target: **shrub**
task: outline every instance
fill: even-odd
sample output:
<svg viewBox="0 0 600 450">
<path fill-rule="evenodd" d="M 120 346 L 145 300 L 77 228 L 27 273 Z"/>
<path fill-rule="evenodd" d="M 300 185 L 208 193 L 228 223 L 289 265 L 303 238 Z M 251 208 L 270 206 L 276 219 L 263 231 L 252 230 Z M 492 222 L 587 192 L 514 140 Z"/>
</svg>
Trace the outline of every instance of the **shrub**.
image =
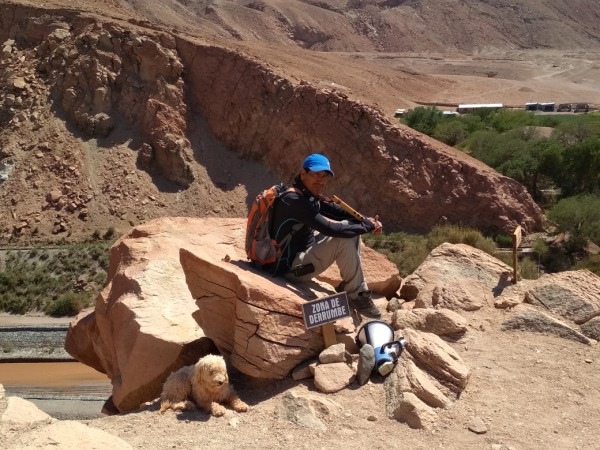
<svg viewBox="0 0 600 450">
<path fill-rule="evenodd" d="M 499 247 L 503 247 L 505 248 L 507 247 L 512 248 L 512 236 L 498 235 L 494 237 L 494 240 Z"/>
<path fill-rule="evenodd" d="M 541 259 L 545 258 L 548 254 L 549 251 L 549 247 L 545 241 L 541 238 L 537 238 L 533 243 L 532 247 L 534 251 L 534 252 L 538 254 Z"/>
<path fill-rule="evenodd" d="M 443 115 L 441 111 L 434 107 L 417 107 L 409 111 L 405 116 L 405 123 L 410 127 L 427 135 L 432 136 L 437 125 L 442 119 Z"/>
<path fill-rule="evenodd" d="M 55 300 L 47 304 L 44 309 L 44 312 L 49 315 L 54 317 L 75 316 L 83 309 L 89 305 L 90 301 L 90 294 L 86 292 L 77 293 L 71 292 L 63 293 Z"/>
<path fill-rule="evenodd" d="M 365 244 L 375 249 L 389 258 L 397 266 L 401 276 L 404 277 L 412 273 L 424 260 L 428 256 L 428 251 L 426 247 L 426 240 L 424 236 L 410 234 L 398 232 L 399 233 L 382 234 L 378 236 L 370 236 L 365 240 Z"/>
<path fill-rule="evenodd" d="M 529 258 L 523 258 L 517 265 L 519 273 L 522 279 L 529 279 L 533 280 L 538 279 L 540 275 L 539 266 L 535 261 Z"/>
<path fill-rule="evenodd" d="M 104 234 L 103 237 L 104 240 L 109 240 L 114 237 L 115 233 L 115 228 L 112 226 L 110 226 Z"/>
<path fill-rule="evenodd" d="M 385 255 L 397 266 L 401 276 L 405 277 L 411 274 L 425 259 L 431 250 L 445 242 L 467 244 L 479 249 L 495 257 L 497 248 L 493 240 L 482 235 L 479 231 L 454 225 L 435 226 L 427 236 L 404 233 L 394 233 L 371 236 L 365 239 L 365 244 Z"/>
<path fill-rule="evenodd" d="M 586 257 L 574 265 L 575 270 L 585 269 L 589 270 L 599 276 L 600 276 L 600 255 L 591 255 Z"/>
<path fill-rule="evenodd" d="M 445 242 L 454 244 L 463 243 L 479 249 L 491 255 L 495 254 L 497 250 L 497 246 L 491 238 L 484 237 L 478 230 L 463 227 L 455 225 L 443 225 L 439 226 L 435 226 L 427 236 L 427 249 L 430 251 Z"/>
</svg>

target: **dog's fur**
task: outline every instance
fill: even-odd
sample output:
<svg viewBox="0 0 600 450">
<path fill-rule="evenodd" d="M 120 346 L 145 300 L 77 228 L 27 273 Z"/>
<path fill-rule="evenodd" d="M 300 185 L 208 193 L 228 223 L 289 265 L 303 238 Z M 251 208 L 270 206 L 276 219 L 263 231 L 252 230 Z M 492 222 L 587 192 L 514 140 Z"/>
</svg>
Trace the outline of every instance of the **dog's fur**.
<svg viewBox="0 0 600 450">
<path fill-rule="evenodd" d="M 229 381 L 226 365 L 222 356 L 208 355 L 201 358 L 196 364 L 183 367 L 169 375 L 163 386 L 163 390 L 160 399 L 161 403 L 160 412 L 163 413 L 170 408 L 177 411 L 194 409 L 198 406 L 216 416 L 223 416 L 227 410 L 220 403 L 228 404 L 237 412 L 248 412 L 249 406 L 239 398 Z"/>
</svg>

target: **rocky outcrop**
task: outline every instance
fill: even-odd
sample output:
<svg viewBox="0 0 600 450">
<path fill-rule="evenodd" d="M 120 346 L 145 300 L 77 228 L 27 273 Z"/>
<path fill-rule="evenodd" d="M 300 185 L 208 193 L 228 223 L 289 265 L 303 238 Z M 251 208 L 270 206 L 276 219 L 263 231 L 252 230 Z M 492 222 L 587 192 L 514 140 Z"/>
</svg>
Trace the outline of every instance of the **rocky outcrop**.
<svg viewBox="0 0 600 450">
<path fill-rule="evenodd" d="M 466 321 L 453 314 L 449 316 L 442 312 L 447 309 L 460 313 L 476 311 L 493 305 L 497 308 L 510 310 L 510 315 L 504 319 L 502 326 L 503 330 L 520 330 L 551 334 L 591 345 L 599 336 L 596 323 L 600 313 L 600 278 L 588 270 L 571 271 L 544 275 L 537 280 L 521 280 L 516 285 L 512 283 L 512 269 L 492 256 L 467 245 L 445 243 L 433 250 L 422 264 L 409 276 L 404 279 L 400 292 L 400 297 L 416 308 L 411 310 L 403 306 L 394 312 L 393 322 L 396 329 L 408 326 L 442 335 L 449 335 L 448 330 L 466 330 Z M 523 303 L 531 304 L 530 308 L 516 308 Z"/>
<path fill-rule="evenodd" d="M 42 411 L 31 402 L 18 397 L 11 396 L 5 397 L 3 387 L 0 383 L 0 435 L 2 439 L 3 448 L 17 449 L 38 448 L 108 448 L 131 449 L 130 445 L 121 439 L 104 431 L 80 422 L 68 420 L 57 420 Z"/>
<path fill-rule="evenodd" d="M 439 222 L 459 223 L 493 233 L 511 234 L 518 224 L 528 233 L 542 228 L 542 213 L 523 187 L 463 153 L 409 129 L 392 124 L 380 111 L 349 98 L 344 94 L 293 80 L 240 52 L 176 35 L 109 21 L 101 23 L 95 18 L 62 10 L 60 16 L 44 16 L 44 10 L 12 6 L 0 30 L 0 36 L 10 37 L 35 49 L 39 67 L 70 120 L 88 133 L 104 135 L 123 120 L 142 136 L 139 166 L 154 165 L 167 178 L 187 187 L 194 181 L 196 166 L 195 160 L 205 142 L 193 146 L 189 137 L 190 120 L 204 119 L 215 137 L 246 159 L 260 160 L 284 181 L 295 173 L 308 151 L 326 153 L 337 171 L 330 189 L 367 214 L 379 213 L 388 229 L 427 230 Z M 355 181 L 368 179 L 368 187 Z"/>
<path fill-rule="evenodd" d="M 144 154 L 144 166 L 155 166 L 166 179 L 188 186 L 194 179 L 192 166 L 193 154 L 190 142 L 186 139 L 187 111 L 184 96 L 183 66 L 178 57 L 173 36 L 166 34 L 150 36 L 113 23 L 101 23 L 90 17 L 71 12 L 59 17 L 46 15 L 41 11 L 21 7 L 13 11 L 13 22 L 8 25 L 11 35 L 22 44 L 26 43 L 34 49 L 31 56 L 38 58 L 37 71 L 44 75 L 54 98 L 58 100 L 63 110 L 72 123 L 88 136 L 106 137 L 123 118 L 139 132 L 151 151 L 151 155 Z"/>
<path fill-rule="evenodd" d="M 173 370 L 193 363 L 215 347 L 191 316 L 196 307 L 188 289 L 179 262 L 179 249 L 185 245 L 193 249 L 195 245 L 204 246 L 203 242 L 191 243 L 187 242 L 191 229 L 198 230 L 198 222 L 191 219 L 164 219 L 135 229 L 115 243 L 111 249 L 107 286 L 97 298 L 95 308 L 80 314 L 71 324 L 66 338 L 65 349 L 76 359 L 106 374 L 113 384 L 112 401 L 119 411 L 126 411 L 139 408 L 142 403 L 156 398 L 160 394 L 162 383 Z M 212 225 L 206 224 L 206 231 L 232 226 L 232 222 L 222 221 Z"/>
<path fill-rule="evenodd" d="M 423 263 L 409 276 L 404 279 L 400 292 L 400 297 L 407 301 L 415 300 L 415 307 L 425 307 L 442 306 L 448 308 L 461 310 L 470 310 L 477 309 L 487 301 L 491 299 L 491 294 L 498 296 L 504 289 L 512 284 L 510 277 L 513 269 L 487 253 L 464 244 L 454 244 L 444 243 L 431 251 Z"/>
<path fill-rule="evenodd" d="M 306 300 L 334 293 L 332 285 L 316 282 L 292 287 L 282 278 L 273 278 L 255 270 L 248 264 L 243 247 L 245 234 L 245 219 L 214 219 L 164 218 L 137 227 L 112 246 L 107 286 L 97 299 L 95 308 L 80 315 L 71 323 L 65 345 L 68 352 L 80 361 L 108 375 L 113 385 L 112 402 L 120 412 L 136 409 L 143 403 L 159 396 L 163 380 L 175 369 L 192 363 L 215 347 L 240 371 L 257 378 L 283 379 L 298 364 L 318 354 L 323 349 L 323 340 L 319 329 L 305 330 L 301 305 Z M 367 274 L 367 281 L 386 286 L 382 279 Z"/>
<path fill-rule="evenodd" d="M 395 330 L 410 328 L 435 334 L 439 336 L 455 336 L 463 334 L 467 331 L 467 320 L 457 313 L 451 310 L 443 309 L 416 308 L 414 309 L 401 309 L 394 311 L 391 321 L 392 325 Z"/>
<path fill-rule="evenodd" d="M 577 324 L 582 324 L 597 316 L 600 316 L 600 285 L 598 276 L 587 270 L 579 270 L 545 275 L 539 279 L 537 283 L 526 292 L 525 302 L 540 306 L 551 312 Z"/>
<path fill-rule="evenodd" d="M 507 330 L 518 330 L 552 334 L 567 339 L 572 340 L 586 344 L 592 345 L 593 341 L 564 322 L 556 319 L 535 309 L 526 307 L 525 305 L 518 305 L 513 314 L 503 322 L 502 329 Z"/>
<path fill-rule="evenodd" d="M 200 111 L 217 137 L 247 158 L 263 160 L 272 170 L 287 179 L 297 171 L 308 150 L 324 152 L 338 169 L 330 188 L 360 210 L 369 214 L 380 213 L 390 229 L 427 230 L 440 221 L 460 223 L 487 231 L 511 234 L 519 224 L 526 232 L 541 229 L 542 213 L 523 187 L 463 153 L 411 130 L 395 126 L 380 112 L 366 105 L 353 101 L 341 93 L 317 88 L 305 83 L 297 85 L 239 53 L 216 47 L 204 47 L 182 39 L 177 39 L 177 49 L 188 71 L 192 107 Z M 368 189 L 355 181 L 358 173 L 362 180 L 369 180 Z"/>
<path fill-rule="evenodd" d="M 443 409 L 448 407 L 457 399 L 468 384 L 471 371 L 454 349 L 434 334 L 417 331 L 410 328 L 406 328 L 396 333 L 396 337 L 402 336 L 407 339 L 408 344 L 393 372 L 387 377 L 384 383 L 386 392 L 386 409 L 389 416 L 406 423 L 412 428 L 422 428 L 431 429 L 437 420 L 437 409 Z"/>
</svg>

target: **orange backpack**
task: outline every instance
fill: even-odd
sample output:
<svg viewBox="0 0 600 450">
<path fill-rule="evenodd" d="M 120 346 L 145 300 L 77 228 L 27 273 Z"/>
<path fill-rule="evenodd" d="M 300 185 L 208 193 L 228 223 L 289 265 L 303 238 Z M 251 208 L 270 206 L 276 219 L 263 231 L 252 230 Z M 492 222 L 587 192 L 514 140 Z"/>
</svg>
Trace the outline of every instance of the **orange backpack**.
<svg viewBox="0 0 600 450">
<path fill-rule="evenodd" d="M 289 187 L 282 184 L 277 184 L 259 193 L 251 206 L 248 216 L 246 231 L 245 248 L 248 259 L 260 267 L 272 263 L 279 262 L 283 251 L 288 244 L 297 228 L 291 233 L 286 236 L 279 242 L 272 238 L 270 233 L 272 212 L 276 201 L 284 194 L 291 191 L 300 192 L 299 190 L 293 187 Z M 304 226 L 299 223 L 299 227 Z"/>
</svg>

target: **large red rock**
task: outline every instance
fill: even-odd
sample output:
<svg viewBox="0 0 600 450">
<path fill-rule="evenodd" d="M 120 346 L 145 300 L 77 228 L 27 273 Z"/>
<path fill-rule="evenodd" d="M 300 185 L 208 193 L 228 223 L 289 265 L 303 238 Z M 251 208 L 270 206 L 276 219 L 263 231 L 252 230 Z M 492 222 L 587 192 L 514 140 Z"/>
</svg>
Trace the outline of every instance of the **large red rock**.
<svg viewBox="0 0 600 450">
<path fill-rule="evenodd" d="M 173 369 L 192 363 L 216 346 L 232 365 L 244 373 L 259 378 L 281 378 L 287 376 L 294 367 L 320 352 L 323 347 L 323 339 L 318 328 L 314 330 L 305 330 L 301 307 L 302 302 L 334 293 L 332 286 L 321 282 L 292 286 L 282 278 L 275 278 L 253 269 L 247 261 L 243 248 L 245 233 L 245 219 L 162 218 L 138 227 L 115 243 L 111 250 L 108 284 L 97 298 L 95 308 L 79 315 L 70 325 L 65 344 L 67 351 L 80 361 L 108 375 L 113 385 L 112 402 L 120 412 L 135 409 L 144 402 L 155 399 L 160 393 L 162 383 Z"/>
<path fill-rule="evenodd" d="M 76 359 L 108 375 L 113 385 L 112 402 L 121 411 L 136 409 L 143 403 L 159 396 L 162 383 L 173 369 L 192 363 L 215 347 L 191 316 L 196 309 L 194 301 L 187 287 L 179 261 L 179 249 L 184 246 L 192 248 L 203 243 L 194 243 L 194 234 L 201 230 L 215 232 L 227 224 L 226 220 L 211 225 L 198 223 L 198 219 L 177 218 L 173 219 L 161 219 L 136 228 L 116 242 L 111 249 L 108 283 L 96 300 L 95 308 L 80 315 L 70 324 L 64 347 Z"/>
</svg>

